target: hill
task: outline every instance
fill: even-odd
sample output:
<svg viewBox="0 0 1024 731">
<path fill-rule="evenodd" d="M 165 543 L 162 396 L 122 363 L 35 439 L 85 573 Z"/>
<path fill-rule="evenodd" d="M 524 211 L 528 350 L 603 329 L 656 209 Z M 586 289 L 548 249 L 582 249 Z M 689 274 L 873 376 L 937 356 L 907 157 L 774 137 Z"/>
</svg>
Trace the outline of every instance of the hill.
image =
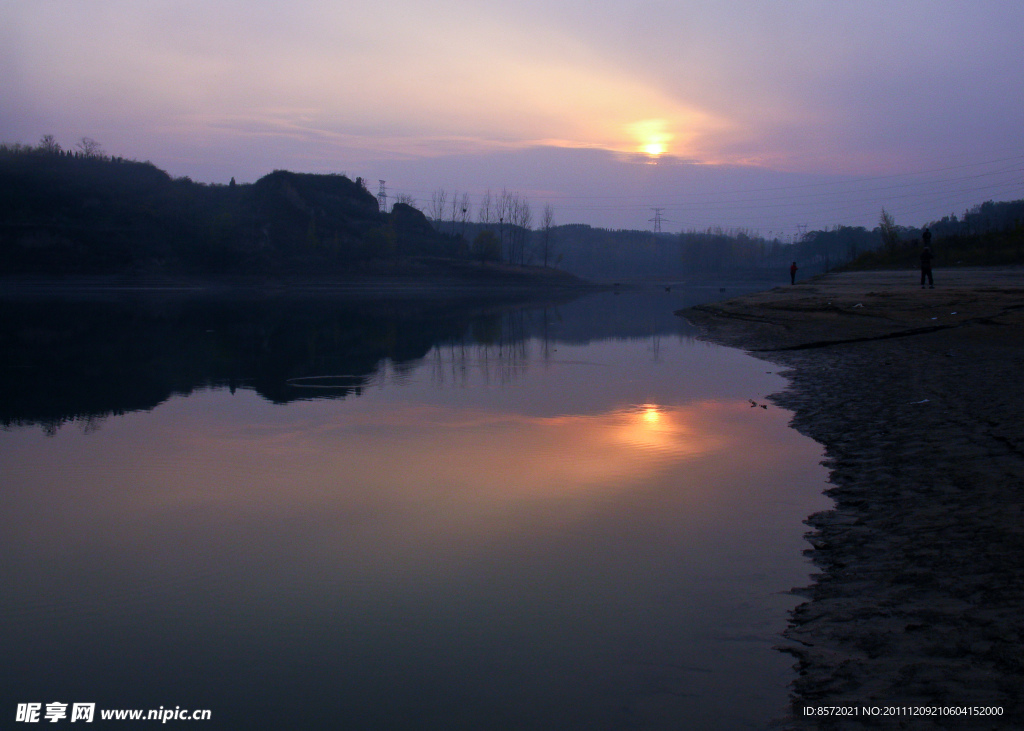
<svg viewBox="0 0 1024 731">
<path fill-rule="evenodd" d="M 240 275 L 358 277 L 369 272 L 395 271 L 412 276 L 440 270 L 466 277 L 469 254 L 460 237 L 436 231 L 418 209 L 400 203 L 384 214 L 361 180 L 340 175 L 303 174 L 277 170 L 249 185 L 205 185 L 186 178 L 174 178 L 152 164 L 102 156 L 5 146 L 0 149 L 0 275 L 60 276 L 65 275 L 207 276 Z"/>
</svg>

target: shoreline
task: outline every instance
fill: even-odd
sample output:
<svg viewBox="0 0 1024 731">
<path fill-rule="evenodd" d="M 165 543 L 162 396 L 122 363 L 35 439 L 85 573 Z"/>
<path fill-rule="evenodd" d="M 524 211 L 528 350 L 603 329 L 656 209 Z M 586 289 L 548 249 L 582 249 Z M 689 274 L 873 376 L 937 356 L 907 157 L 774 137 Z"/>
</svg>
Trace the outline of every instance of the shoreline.
<svg viewBox="0 0 1024 731">
<path fill-rule="evenodd" d="M 1024 408 L 1024 267 L 993 269 L 938 270 L 935 289 L 920 289 L 917 272 L 845 272 L 726 301 L 679 311 L 706 339 L 749 351 L 756 357 L 784 366 L 789 386 L 771 400 L 794 413 L 792 427 L 823 444 L 834 508 L 808 517 L 808 554 L 817 570 L 810 586 L 793 590 L 807 600 L 794 609 L 778 649 L 795 657 L 797 674 L 791 693 L 791 716 L 781 724 L 787 728 L 878 728 L 879 719 L 806 717 L 804 706 L 1003 707 L 1002 717 L 925 717 L 889 719 L 916 728 L 1006 727 L 1024 722 L 1024 447 L 1020 425 Z"/>
</svg>

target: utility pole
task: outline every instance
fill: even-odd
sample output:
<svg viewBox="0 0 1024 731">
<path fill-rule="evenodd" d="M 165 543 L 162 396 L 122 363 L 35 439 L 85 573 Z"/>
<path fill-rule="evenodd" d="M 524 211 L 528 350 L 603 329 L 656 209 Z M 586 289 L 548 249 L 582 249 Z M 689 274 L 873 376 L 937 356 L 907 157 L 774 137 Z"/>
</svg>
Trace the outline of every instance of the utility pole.
<svg viewBox="0 0 1024 731">
<path fill-rule="evenodd" d="M 387 213 L 387 196 L 385 184 L 386 180 L 379 180 L 380 188 L 377 196 L 380 212 Z"/>
<path fill-rule="evenodd" d="M 652 208 L 655 214 L 654 217 L 648 220 L 654 224 L 653 229 L 654 233 L 662 233 L 662 213 L 664 210 L 663 206 L 660 208 Z"/>
</svg>

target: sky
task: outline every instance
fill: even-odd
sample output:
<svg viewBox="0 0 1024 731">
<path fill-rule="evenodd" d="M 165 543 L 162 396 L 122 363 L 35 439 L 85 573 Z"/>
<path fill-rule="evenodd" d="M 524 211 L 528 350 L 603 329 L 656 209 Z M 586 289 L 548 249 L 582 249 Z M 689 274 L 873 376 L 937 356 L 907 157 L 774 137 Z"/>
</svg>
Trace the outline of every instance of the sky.
<svg viewBox="0 0 1024 731">
<path fill-rule="evenodd" d="M 47 133 L 68 149 L 85 137 L 97 140 L 110 155 L 149 161 L 172 174 L 210 183 L 251 182 L 276 169 L 341 173 L 366 180 L 370 191 L 411 197 L 425 211 L 434 191 L 468 193 L 475 207 L 487 189 L 513 191 L 530 201 L 536 222 L 545 203 L 553 206 L 556 222 L 633 229 L 691 230 L 717 226 L 790 237 L 802 227 L 876 225 L 883 206 L 903 225 L 921 225 L 987 200 L 1024 199 L 1024 43 L 1024 4 L 1016 0 L 631 0 L 456 0 L 364 2 L 317 0 L 0 0 L 0 142 L 34 144 Z"/>
</svg>

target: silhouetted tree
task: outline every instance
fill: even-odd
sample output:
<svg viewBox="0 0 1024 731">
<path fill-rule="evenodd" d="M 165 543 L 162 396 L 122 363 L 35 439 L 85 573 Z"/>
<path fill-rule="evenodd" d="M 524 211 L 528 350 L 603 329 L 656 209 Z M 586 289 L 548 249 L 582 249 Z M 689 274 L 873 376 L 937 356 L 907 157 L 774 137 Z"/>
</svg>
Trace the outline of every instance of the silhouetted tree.
<svg viewBox="0 0 1024 731">
<path fill-rule="evenodd" d="M 879 222 L 879 228 L 885 248 L 892 251 L 897 248 L 899 240 L 899 229 L 895 223 L 893 216 L 882 207 Z"/>
<path fill-rule="evenodd" d="M 432 192 L 428 211 L 430 218 L 439 224 L 443 221 L 446 212 L 447 192 L 442 188 L 438 188 Z"/>
<path fill-rule="evenodd" d="M 526 263 L 526 244 L 532 224 L 532 211 L 528 200 L 517 193 L 513 196 L 512 213 L 514 251 L 515 255 L 513 261 L 522 265 Z"/>
<path fill-rule="evenodd" d="M 483 224 L 489 224 L 497 220 L 493 207 L 493 198 L 491 190 L 488 188 L 481 200 L 478 212 L 478 221 Z"/>
<path fill-rule="evenodd" d="M 81 156 L 88 158 L 104 158 L 104 153 L 99 142 L 89 137 L 82 137 L 76 145 Z"/>
<path fill-rule="evenodd" d="M 466 226 L 471 210 L 471 201 L 469 193 L 463 193 L 459 200 L 459 218 L 461 225 L 460 235 L 464 240 Z"/>
<path fill-rule="evenodd" d="M 541 247 L 543 266 L 547 267 L 550 258 L 553 252 L 553 234 L 552 229 L 554 225 L 554 209 L 550 204 L 546 204 L 544 210 L 541 221 L 542 232 Z"/>
<path fill-rule="evenodd" d="M 56 141 L 52 134 L 46 134 L 41 138 L 37 149 L 42 152 L 49 154 L 58 154 L 62 152 L 62 148 Z"/>
</svg>

